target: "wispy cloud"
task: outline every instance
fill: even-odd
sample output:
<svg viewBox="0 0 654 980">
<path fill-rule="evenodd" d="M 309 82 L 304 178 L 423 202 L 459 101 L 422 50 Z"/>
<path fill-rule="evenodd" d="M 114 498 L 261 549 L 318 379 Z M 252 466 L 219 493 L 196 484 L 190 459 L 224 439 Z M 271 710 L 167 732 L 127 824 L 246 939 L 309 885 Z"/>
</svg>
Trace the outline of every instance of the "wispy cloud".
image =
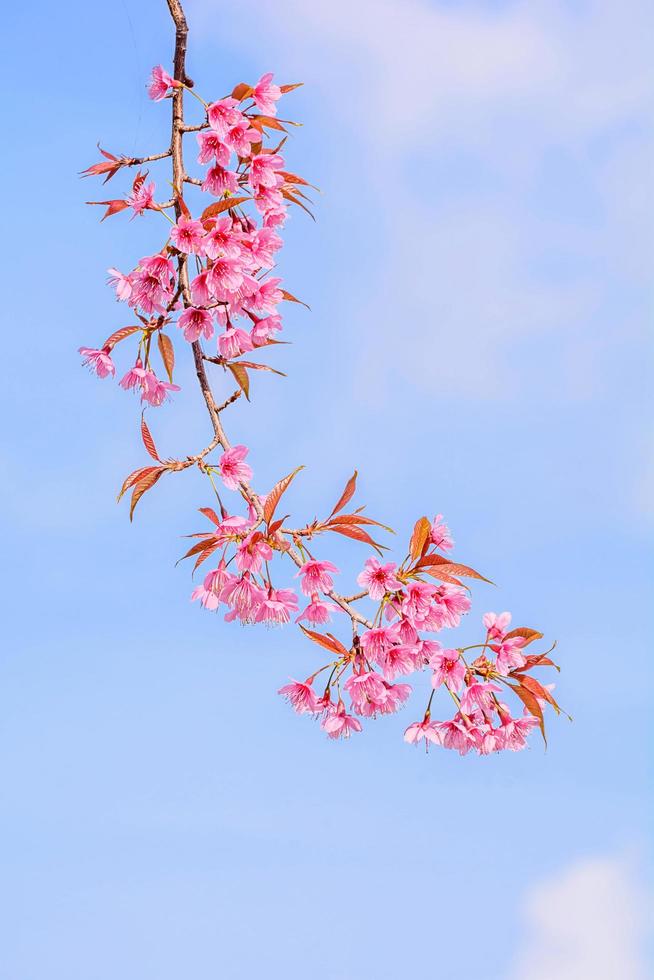
<svg viewBox="0 0 654 980">
<path fill-rule="evenodd" d="M 647 38 L 653 10 L 640 0 L 614 6 L 599 2 L 576 5 L 548 2 L 442 5 L 419 0 L 333 0 L 308 4 L 299 0 L 220 2 L 220 21 L 213 0 L 194 5 L 203 30 L 247 38 L 251 48 L 273 49 L 286 68 L 319 87 L 339 124 L 347 150 L 333 159 L 336 186 L 355 186 L 364 172 L 370 207 L 371 251 L 378 261 L 374 287 L 356 312 L 362 354 L 357 369 L 357 391 L 367 374 L 376 392 L 400 380 L 460 396 L 513 398 L 530 390 L 533 381 L 514 370 L 516 344 L 549 336 L 558 395 L 589 395 L 606 382 L 613 348 L 626 338 L 641 344 L 646 314 L 630 300 L 610 320 L 604 317 L 619 291 L 643 288 L 648 271 L 641 257 L 650 240 L 647 172 L 653 156 L 648 122 L 653 76 Z M 360 261 L 360 240 L 342 242 L 342 262 L 351 269 Z M 402 328 L 398 332 L 398 293 Z"/>
<path fill-rule="evenodd" d="M 513 980 L 644 980 L 647 974 L 645 958 L 645 932 L 652 915 L 646 906 L 646 898 L 628 861 L 618 858 L 603 857 L 580 861 L 549 879 L 535 885 L 527 896 L 524 909 L 527 933 L 510 975 Z"/>
</svg>

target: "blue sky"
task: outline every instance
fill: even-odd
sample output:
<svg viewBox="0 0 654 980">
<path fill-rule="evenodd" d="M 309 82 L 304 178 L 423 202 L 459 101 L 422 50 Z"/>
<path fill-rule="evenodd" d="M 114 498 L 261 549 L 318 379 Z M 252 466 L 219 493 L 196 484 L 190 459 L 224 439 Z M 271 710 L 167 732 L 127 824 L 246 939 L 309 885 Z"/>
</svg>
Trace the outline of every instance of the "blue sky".
<svg viewBox="0 0 654 980">
<path fill-rule="evenodd" d="M 151 64 L 170 60 L 171 32 L 163 0 L 100 6 L 72 1 L 65 22 L 41 2 L 9 12 L 7 129 L 14 134 L 5 153 L 6 277 L 4 363 L 5 642 L 0 660 L 1 829 L 0 978 L 11 980 L 125 980 L 264 976 L 321 980 L 391 980 L 428 969 L 444 980 L 478 975 L 486 980 L 639 980 L 647 975 L 647 793 L 651 579 L 651 320 L 652 10 L 645 2 L 429 3 L 423 0 L 189 2 L 189 70 L 200 92 L 213 97 L 268 70 L 306 86 L 287 98 L 284 112 L 305 123 L 288 144 L 288 165 L 321 187 L 315 224 L 294 214 L 281 266 L 288 288 L 312 306 L 286 312 L 287 347 L 274 354 L 289 379 L 255 378 L 253 403 L 234 406 L 228 420 L 231 437 L 249 444 L 258 484 L 265 488 L 300 462 L 308 466 L 287 496 L 298 518 L 329 508 L 354 467 L 360 469 L 361 502 L 406 538 L 417 515 L 442 511 L 454 530 L 458 555 L 499 584 L 477 589 L 467 636 L 484 610 L 505 609 L 558 642 L 557 692 L 575 720 L 550 719 L 548 749 L 485 759 L 412 751 L 400 737 L 412 714 L 379 722 L 348 744 L 332 744 L 308 721 L 296 718 L 274 693 L 287 676 L 309 674 L 317 656 L 294 631 L 268 633 L 231 626 L 189 604 L 189 570 L 174 566 L 185 534 L 201 526 L 193 508 L 210 502 L 198 475 L 164 481 L 142 502 L 132 527 L 114 495 L 123 477 L 143 460 L 135 401 L 80 369 L 76 349 L 106 337 L 124 318 L 103 283 L 108 265 L 126 266 L 158 244 L 157 219 L 105 221 L 83 201 L 105 195 L 75 174 L 96 159 L 95 143 L 133 155 L 166 147 L 166 105 L 149 104 L 144 87 Z M 165 454 L 195 452 L 208 435 L 188 363 L 181 365 L 182 394 L 149 420 Z M 336 552 L 345 577 L 357 572 L 366 555 L 353 544 Z"/>
</svg>

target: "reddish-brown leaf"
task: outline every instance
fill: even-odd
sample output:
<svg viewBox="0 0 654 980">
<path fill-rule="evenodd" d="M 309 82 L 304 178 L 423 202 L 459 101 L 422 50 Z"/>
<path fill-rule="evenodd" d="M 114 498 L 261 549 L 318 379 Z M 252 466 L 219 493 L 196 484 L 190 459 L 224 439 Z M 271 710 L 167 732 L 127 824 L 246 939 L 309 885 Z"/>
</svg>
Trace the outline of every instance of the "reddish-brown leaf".
<svg viewBox="0 0 654 980">
<path fill-rule="evenodd" d="M 138 502 L 146 491 L 152 488 L 161 476 L 166 471 L 166 467 L 155 467 L 153 472 L 143 476 L 136 482 L 134 486 L 130 504 L 130 522 L 133 518 L 133 513 Z"/>
<path fill-rule="evenodd" d="M 201 535 L 201 539 L 194 544 L 176 563 L 177 564 L 189 557 L 191 557 L 208 549 L 217 540 L 215 536 L 212 532 L 207 532 Z"/>
<path fill-rule="evenodd" d="M 249 401 L 249 377 L 246 368 L 241 364 L 237 362 L 233 362 L 226 365 L 232 373 L 237 383 L 245 395 L 247 400 Z"/>
<path fill-rule="evenodd" d="M 272 372 L 280 376 L 286 377 L 285 373 L 281 371 L 264 364 L 243 360 L 239 360 L 237 363 L 247 368 Z"/>
<path fill-rule="evenodd" d="M 358 473 L 356 469 L 352 476 L 348 481 L 342 494 L 330 514 L 330 519 L 347 505 L 354 495 L 356 488 L 356 484 Z"/>
<path fill-rule="evenodd" d="M 90 205 L 106 205 L 107 209 L 101 220 L 103 221 L 108 217 L 118 213 L 129 207 L 128 202 L 122 199 L 116 199 L 114 200 L 85 202 Z"/>
<path fill-rule="evenodd" d="M 110 351 L 117 343 L 137 332 L 141 331 L 142 327 L 139 325 L 131 325 L 122 328 L 114 332 L 104 343 L 103 348 L 109 348 Z"/>
<path fill-rule="evenodd" d="M 314 642 L 340 657 L 347 656 L 349 652 L 340 641 L 333 637 L 324 635 L 309 629 L 300 624 L 300 627 L 304 634 L 310 638 Z"/>
<path fill-rule="evenodd" d="M 327 526 L 325 529 L 352 539 L 357 540 L 370 545 L 382 556 L 382 550 L 386 547 L 373 540 L 368 533 L 358 526 L 341 525 L 339 526 Z"/>
<path fill-rule="evenodd" d="M 143 416 L 141 417 L 141 433 L 143 442 L 146 449 L 152 458 L 157 462 L 161 462 L 152 436 Z"/>
<path fill-rule="evenodd" d="M 195 562 L 193 571 L 197 570 L 203 562 L 207 560 L 221 545 L 221 541 L 215 541 L 208 547 L 199 554 Z"/>
<path fill-rule="evenodd" d="M 281 189 L 281 193 L 283 197 L 303 210 L 315 221 L 315 217 L 311 210 L 300 200 L 300 196 L 295 194 L 284 185 Z"/>
<path fill-rule="evenodd" d="M 207 507 L 199 508 L 199 512 L 205 516 L 217 526 L 221 523 L 220 519 L 216 513 L 213 508 Z"/>
<path fill-rule="evenodd" d="M 363 525 L 379 527 L 391 533 L 394 533 L 392 528 L 366 516 L 357 513 L 340 515 L 330 517 L 326 523 L 330 525 Z"/>
<path fill-rule="evenodd" d="M 205 221 L 227 210 L 235 207 L 251 199 L 249 196 L 242 196 L 238 197 L 229 197 L 208 206 L 202 213 L 200 220 Z"/>
<path fill-rule="evenodd" d="M 544 741 L 547 746 L 547 741 L 545 731 L 543 711 L 539 702 L 536 696 L 524 686 L 519 685 L 510 685 L 515 694 L 519 697 L 529 713 L 538 720 L 540 730 Z"/>
<path fill-rule="evenodd" d="M 538 666 L 552 666 L 558 671 L 560 671 L 560 667 L 545 654 L 539 655 L 531 655 L 526 657 L 526 663 L 523 670 L 528 670 Z"/>
<path fill-rule="evenodd" d="M 560 709 L 558 704 L 552 695 L 550 691 L 537 680 L 529 675 L 525 675 L 521 673 L 514 673 L 513 676 L 519 679 L 521 685 L 533 694 L 537 698 L 544 700 L 553 707 L 557 714 L 560 714 Z"/>
<path fill-rule="evenodd" d="M 287 84 L 280 86 L 280 90 L 283 95 L 294 90 L 302 86 L 304 83 L 300 82 L 302 83 Z"/>
<path fill-rule="evenodd" d="M 317 188 L 298 175 L 290 172 L 278 171 L 279 175 L 288 183 L 293 184 L 298 184 L 304 186 L 311 187 L 318 191 L 318 188 Z"/>
<path fill-rule="evenodd" d="M 251 95 L 253 91 L 252 87 L 243 82 L 236 85 L 231 94 L 231 97 L 235 99 L 239 102 L 243 101 Z"/>
<path fill-rule="evenodd" d="M 158 469 L 158 467 L 148 466 L 144 467 L 141 467 L 129 474 L 126 478 L 117 497 L 117 502 L 119 502 L 126 491 L 129 489 L 142 478 Z"/>
<path fill-rule="evenodd" d="M 460 563 L 453 562 L 439 555 L 425 555 L 417 564 L 418 569 L 427 571 L 431 567 L 437 567 L 448 574 L 466 577 L 471 577 L 488 583 L 489 584 L 494 584 L 475 570 L 468 566 Z"/>
<path fill-rule="evenodd" d="M 427 567 L 420 570 L 438 580 L 449 584 L 456 585 L 460 587 L 467 588 L 462 581 L 441 568 Z"/>
<path fill-rule="evenodd" d="M 286 132 L 287 131 L 280 121 L 274 117 L 263 115 L 254 115 L 249 117 L 253 127 L 263 133 L 265 128 Z"/>
<path fill-rule="evenodd" d="M 526 646 L 535 640 L 542 639 L 543 634 L 533 629 L 522 627 L 514 629 L 506 635 L 505 639 L 516 637 L 522 637 L 526 640 L 523 646 Z"/>
<path fill-rule="evenodd" d="M 300 300 L 286 290 L 281 290 L 284 299 L 302 305 L 310 311 L 310 306 L 304 302 Z"/>
<path fill-rule="evenodd" d="M 294 471 L 279 481 L 272 489 L 267 496 L 264 506 L 264 519 L 269 526 L 280 499 L 298 472 L 305 467 L 299 465 Z"/>
<path fill-rule="evenodd" d="M 170 384 L 173 384 L 173 373 L 175 361 L 174 349 L 173 344 L 169 336 L 159 330 L 157 339 L 158 347 Z"/>
<path fill-rule="evenodd" d="M 428 543 L 429 537 L 431 530 L 431 524 L 427 517 L 423 516 L 416 521 L 409 545 L 409 553 L 412 559 L 416 560 L 421 557 Z"/>
</svg>

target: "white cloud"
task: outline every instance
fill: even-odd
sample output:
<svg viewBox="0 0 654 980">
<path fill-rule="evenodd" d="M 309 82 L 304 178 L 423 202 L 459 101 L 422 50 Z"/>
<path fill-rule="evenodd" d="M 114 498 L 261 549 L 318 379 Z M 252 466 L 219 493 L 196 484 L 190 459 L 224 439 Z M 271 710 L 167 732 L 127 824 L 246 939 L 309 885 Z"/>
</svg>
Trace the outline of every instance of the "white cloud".
<svg viewBox="0 0 654 980">
<path fill-rule="evenodd" d="M 628 861 L 612 858 L 596 858 L 578 862 L 552 878 L 537 884 L 527 896 L 525 907 L 527 935 L 510 974 L 511 980 L 645 980 L 648 973 L 645 960 L 645 932 L 651 918 L 646 909 L 646 898 Z"/>
</svg>

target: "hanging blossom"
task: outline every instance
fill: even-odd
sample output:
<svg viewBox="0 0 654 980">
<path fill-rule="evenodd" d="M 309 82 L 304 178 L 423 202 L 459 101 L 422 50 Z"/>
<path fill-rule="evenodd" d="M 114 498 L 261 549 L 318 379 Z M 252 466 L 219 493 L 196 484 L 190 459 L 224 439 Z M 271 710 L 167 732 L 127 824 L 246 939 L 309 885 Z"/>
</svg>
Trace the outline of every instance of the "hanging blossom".
<svg viewBox="0 0 654 980">
<path fill-rule="evenodd" d="M 283 328 L 281 304 L 299 302 L 275 273 L 277 255 L 283 244 L 281 233 L 291 208 L 309 211 L 308 182 L 288 169 L 283 153 L 290 121 L 277 118 L 278 101 L 298 85 L 278 85 L 269 71 L 253 84 L 240 83 L 228 94 L 206 100 L 196 93 L 184 70 L 186 23 L 178 0 L 170 3 L 176 27 L 175 74 L 160 65 L 153 68 L 148 90 L 153 102 L 168 102 L 174 123 L 169 149 L 136 159 L 101 151 L 103 159 L 86 170 L 84 176 L 103 176 L 106 182 L 134 167 L 139 169 L 123 196 L 95 203 L 106 207 L 103 219 L 126 210 L 156 223 L 152 249 L 127 271 L 109 268 L 109 284 L 129 311 L 125 321 L 98 347 L 80 347 L 83 363 L 103 379 L 115 377 L 114 348 L 132 348 L 118 386 L 139 396 L 142 406 L 159 410 L 180 389 L 172 378 L 178 358 L 192 362 L 211 426 L 211 439 L 204 449 L 179 459 L 161 457 L 144 415 L 140 423 L 141 438 L 151 460 L 126 477 L 119 496 L 131 491 L 130 519 L 140 498 L 165 475 L 195 467 L 206 478 L 212 501 L 198 508 L 210 526 L 196 533 L 186 554 L 205 575 L 190 597 L 208 612 L 222 612 L 226 621 L 283 628 L 293 622 L 327 659 L 304 680 L 292 680 L 278 691 L 298 714 L 313 716 L 329 739 L 348 739 L 374 719 L 400 712 L 422 689 L 425 705 L 403 729 L 406 743 L 483 754 L 524 749 L 534 727 L 544 733 L 544 709 L 559 711 L 551 687 L 533 676 L 536 669 L 555 666 L 548 652 L 529 652 L 542 633 L 528 627 L 514 627 L 509 612 L 485 612 L 476 641 L 462 645 L 445 638 L 470 613 L 470 581 L 483 588 L 489 580 L 451 555 L 455 541 L 442 515 L 420 517 L 395 561 L 383 558 L 385 546 L 371 535 L 391 529 L 349 505 L 356 491 L 356 471 L 327 517 L 296 525 L 276 516 L 280 501 L 301 467 L 279 480 L 266 495 L 254 489 L 248 446 L 230 442 L 223 423 L 224 412 L 244 395 L 249 400 L 261 371 L 276 372 L 268 363 L 243 357 L 263 354 Z M 356 592 L 335 584 L 341 572 L 323 553 L 334 534 L 374 552 L 360 561 Z M 159 201 L 145 165 L 173 165 L 158 185 L 173 187 L 171 199 Z M 184 95 L 193 95 L 199 112 L 192 124 L 184 116 Z M 231 380 L 236 388 L 217 394 Z"/>
</svg>

